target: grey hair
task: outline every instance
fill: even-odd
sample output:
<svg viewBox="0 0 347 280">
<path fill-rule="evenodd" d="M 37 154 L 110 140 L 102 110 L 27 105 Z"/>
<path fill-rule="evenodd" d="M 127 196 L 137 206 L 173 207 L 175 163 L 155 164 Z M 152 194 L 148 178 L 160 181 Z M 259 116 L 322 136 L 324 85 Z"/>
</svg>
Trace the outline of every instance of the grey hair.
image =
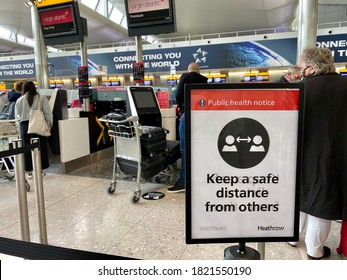
<svg viewBox="0 0 347 280">
<path fill-rule="evenodd" d="M 289 67 L 287 71 L 288 74 L 293 74 L 293 75 L 297 73 L 298 71 L 299 73 L 301 69 L 300 67 L 296 65 L 293 65 Z"/>
<path fill-rule="evenodd" d="M 327 48 L 309 47 L 303 50 L 300 58 L 302 62 L 303 62 L 308 66 L 316 65 L 316 69 L 313 75 L 325 74 L 337 72 L 334 63 L 334 58 L 333 58 L 331 50 Z"/>
</svg>

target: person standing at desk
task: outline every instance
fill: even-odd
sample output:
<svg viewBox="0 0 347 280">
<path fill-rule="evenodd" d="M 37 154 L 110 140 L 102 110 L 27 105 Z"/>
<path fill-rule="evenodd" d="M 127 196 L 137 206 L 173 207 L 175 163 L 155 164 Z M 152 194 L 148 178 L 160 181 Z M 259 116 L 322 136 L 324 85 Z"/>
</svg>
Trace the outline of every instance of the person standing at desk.
<svg viewBox="0 0 347 280">
<path fill-rule="evenodd" d="M 185 127 L 184 104 L 184 90 L 185 84 L 198 83 L 207 83 L 208 78 L 200 74 L 200 66 L 196 63 L 190 63 L 188 67 L 188 72 L 181 75 L 177 88 L 176 93 L 176 99 L 181 117 L 180 116 L 179 131 L 180 144 L 181 158 L 181 169 L 180 176 L 178 180 L 172 187 L 167 190 L 169 193 L 173 193 L 184 192 L 186 187 L 185 172 L 184 145 L 185 146 Z"/>
<path fill-rule="evenodd" d="M 295 65 L 294 65 L 290 67 L 289 67 L 286 73 L 279 78 L 276 82 L 279 83 L 287 83 L 296 82 L 300 81 L 300 72 L 301 68 L 299 66 Z"/>
</svg>

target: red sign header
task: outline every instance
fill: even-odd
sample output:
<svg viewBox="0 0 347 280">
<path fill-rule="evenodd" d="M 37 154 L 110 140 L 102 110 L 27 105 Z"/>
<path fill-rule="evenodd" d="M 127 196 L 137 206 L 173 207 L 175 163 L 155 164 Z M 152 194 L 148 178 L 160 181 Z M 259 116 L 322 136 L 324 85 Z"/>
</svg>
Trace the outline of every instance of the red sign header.
<svg viewBox="0 0 347 280">
<path fill-rule="evenodd" d="M 191 109 L 194 110 L 239 110 L 299 110 L 299 90 L 295 89 L 265 89 L 267 90 L 259 89 L 193 89 L 191 92 Z"/>
</svg>

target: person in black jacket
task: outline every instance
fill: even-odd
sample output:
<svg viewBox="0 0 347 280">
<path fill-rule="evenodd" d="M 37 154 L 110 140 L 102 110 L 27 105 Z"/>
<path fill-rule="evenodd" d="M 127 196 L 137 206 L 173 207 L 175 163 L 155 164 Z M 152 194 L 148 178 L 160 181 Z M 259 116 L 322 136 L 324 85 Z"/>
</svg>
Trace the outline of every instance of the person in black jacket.
<svg viewBox="0 0 347 280">
<path fill-rule="evenodd" d="M 184 131 L 185 127 L 184 106 L 184 88 L 185 84 L 198 83 L 207 83 L 207 77 L 200 74 L 200 66 L 196 63 L 190 63 L 188 67 L 188 72 L 181 75 L 177 88 L 176 93 L 176 99 L 178 106 L 179 110 L 179 114 L 181 115 L 179 127 L 180 146 L 181 154 L 181 169 L 180 176 L 177 182 L 170 188 L 166 191 L 173 193 L 180 192 L 185 192 L 185 168 L 184 151 L 185 135 Z"/>
<path fill-rule="evenodd" d="M 330 256 L 331 252 L 330 247 L 324 246 L 329 234 L 332 220 L 347 220 L 347 112 L 346 108 L 347 102 L 347 78 L 339 76 L 336 72 L 331 51 L 326 48 L 309 47 L 303 50 L 300 60 L 300 64 L 304 80 L 306 96 L 305 101 L 303 131 L 303 148 L 301 194 L 300 193 L 301 229 L 307 221 L 305 240 L 308 258 L 319 259 Z"/>
</svg>

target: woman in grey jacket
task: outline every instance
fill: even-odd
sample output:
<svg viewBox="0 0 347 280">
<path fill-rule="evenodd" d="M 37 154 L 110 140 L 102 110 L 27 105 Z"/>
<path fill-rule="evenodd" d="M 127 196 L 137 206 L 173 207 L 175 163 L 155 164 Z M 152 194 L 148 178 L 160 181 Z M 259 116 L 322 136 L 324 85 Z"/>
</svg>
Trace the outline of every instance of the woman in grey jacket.
<svg viewBox="0 0 347 280">
<path fill-rule="evenodd" d="M 41 160 L 42 169 L 45 169 L 49 167 L 48 153 L 47 144 L 47 137 L 42 136 L 35 134 L 28 134 L 28 128 L 30 112 L 33 109 L 38 109 L 40 105 L 42 110 L 49 127 L 51 127 L 53 122 L 53 117 L 52 112 L 49 105 L 48 100 L 45 96 L 40 95 L 37 91 L 33 82 L 32 81 L 28 81 L 23 84 L 23 95 L 17 101 L 15 107 L 15 115 L 20 117 L 20 135 L 24 142 L 24 145 L 29 145 L 32 138 L 39 138 L 40 142 Z M 32 169 L 33 171 L 31 152 L 27 152 L 24 154 L 25 162 L 25 166 L 26 174 L 28 179 L 32 178 Z"/>
</svg>

